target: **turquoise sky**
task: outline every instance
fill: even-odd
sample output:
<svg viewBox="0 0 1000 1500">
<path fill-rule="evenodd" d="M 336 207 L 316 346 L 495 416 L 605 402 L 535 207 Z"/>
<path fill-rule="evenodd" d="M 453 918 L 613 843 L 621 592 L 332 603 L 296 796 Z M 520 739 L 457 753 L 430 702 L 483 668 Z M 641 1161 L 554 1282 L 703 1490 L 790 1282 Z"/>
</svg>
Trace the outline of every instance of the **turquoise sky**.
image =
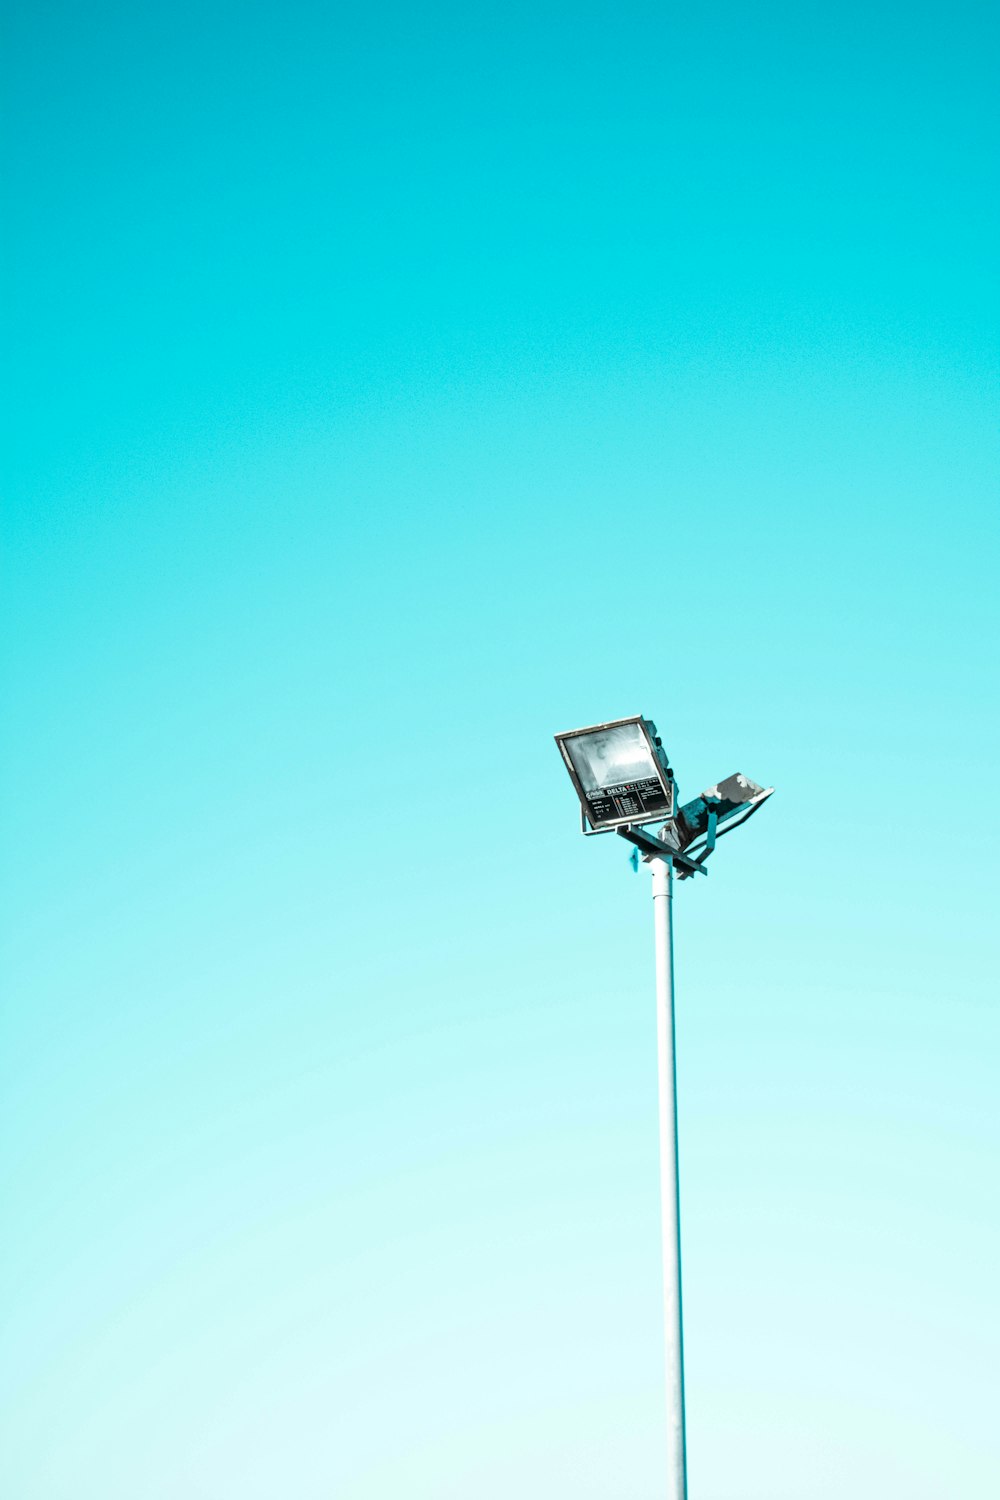
<svg viewBox="0 0 1000 1500">
<path fill-rule="evenodd" d="M 997 19 L 986 3 L 662 7 L 112 4 L 15 0 L 6 28 L 7 348 L 4 532 L 2 1338 L 0 1489 L 9 1500 L 651 1500 L 664 1492 L 650 891 L 617 838 L 583 840 L 552 732 L 640 711 L 657 720 L 686 797 L 736 769 L 779 789 L 771 804 L 675 903 L 691 1500 L 988 1500 L 997 1486 L 997 874 Z"/>
</svg>

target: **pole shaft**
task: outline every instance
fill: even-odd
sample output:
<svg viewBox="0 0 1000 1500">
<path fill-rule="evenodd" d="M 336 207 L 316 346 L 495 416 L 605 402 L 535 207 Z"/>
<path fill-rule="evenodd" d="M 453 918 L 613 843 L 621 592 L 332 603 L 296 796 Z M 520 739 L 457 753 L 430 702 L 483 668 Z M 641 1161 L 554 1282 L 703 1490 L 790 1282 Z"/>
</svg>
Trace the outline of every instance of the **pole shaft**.
<svg viewBox="0 0 1000 1500">
<path fill-rule="evenodd" d="M 669 858 L 654 857 L 650 862 L 652 869 L 656 970 L 660 1167 L 667 1419 L 668 1500 L 686 1500 L 687 1492 L 681 1281 L 674 1003 L 673 988 L 672 864 Z"/>
</svg>

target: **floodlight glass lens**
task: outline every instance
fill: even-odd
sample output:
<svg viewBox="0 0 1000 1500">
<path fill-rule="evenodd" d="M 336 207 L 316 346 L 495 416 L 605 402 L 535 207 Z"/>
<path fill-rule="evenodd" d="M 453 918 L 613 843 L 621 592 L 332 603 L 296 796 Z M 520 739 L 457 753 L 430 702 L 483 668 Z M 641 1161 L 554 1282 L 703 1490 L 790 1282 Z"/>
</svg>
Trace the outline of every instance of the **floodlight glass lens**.
<svg viewBox="0 0 1000 1500">
<path fill-rule="evenodd" d="M 646 779 L 657 775 L 656 766 L 647 741 L 638 724 L 632 723 L 569 738 L 565 741 L 567 751 L 584 791 L 588 793 L 619 784 Z"/>
</svg>

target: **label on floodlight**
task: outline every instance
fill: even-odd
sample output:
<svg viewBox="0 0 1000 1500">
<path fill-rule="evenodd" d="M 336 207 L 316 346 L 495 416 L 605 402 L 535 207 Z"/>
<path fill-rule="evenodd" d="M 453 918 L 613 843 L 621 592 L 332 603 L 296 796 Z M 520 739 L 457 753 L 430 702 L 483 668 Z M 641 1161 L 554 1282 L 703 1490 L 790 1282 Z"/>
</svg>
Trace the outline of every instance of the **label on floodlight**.
<svg viewBox="0 0 1000 1500">
<path fill-rule="evenodd" d="M 666 796 L 660 781 L 656 777 L 594 789 L 587 793 L 588 815 L 592 824 L 597 825 L 607 821 L 628 818 L 637 821 L 646 821 L 671 812 L 670 799 Z"/>
</svg>

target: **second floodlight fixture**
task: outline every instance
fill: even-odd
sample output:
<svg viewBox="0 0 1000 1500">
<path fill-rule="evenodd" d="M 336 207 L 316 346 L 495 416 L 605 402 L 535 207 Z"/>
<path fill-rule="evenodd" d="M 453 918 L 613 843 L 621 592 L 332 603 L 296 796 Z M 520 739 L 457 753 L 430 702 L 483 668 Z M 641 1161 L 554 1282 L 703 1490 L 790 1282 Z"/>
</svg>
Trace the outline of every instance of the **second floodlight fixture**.
<svg viewBox="0 0 1000 1500">
<path fill-rule="evenodd" d="M 702 867 L 706 858 L 715 849 L 716 838 L 742 825 L 772 794 L 774 789 L 762 787 L 741 773 L 735 773 L 702 793 L 699 797 L 683 805 L 672 819 L 658 830 L 659 840 L 673 851 L 686 854 Z M 682 864 L 677 870 L 678 878 L 685 879 L 693 872 L 691 868 Z"/>
<path fill-rule="evenodd" d="M 609 830 L 673 817 L 675 796 L 673 773 L 653 722 L 639 715 L 556 735 L 557 744 L 578 795 L 584 816 L 593 831 Z"/>
</svg>

